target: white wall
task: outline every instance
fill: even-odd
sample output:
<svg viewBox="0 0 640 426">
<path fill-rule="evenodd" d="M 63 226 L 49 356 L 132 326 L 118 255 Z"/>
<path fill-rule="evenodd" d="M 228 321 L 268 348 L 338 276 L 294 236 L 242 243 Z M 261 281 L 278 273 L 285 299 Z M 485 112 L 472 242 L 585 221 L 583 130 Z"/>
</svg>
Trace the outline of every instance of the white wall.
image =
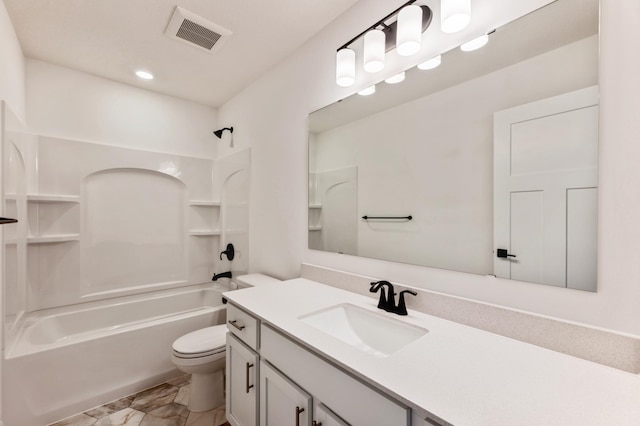
<svg viewBox="0 0 640 426">
<path fill-rule="evenodd" d="M 20 120 L 24 122 L 25 118 L 25 69 L 24 58 L 15 31 L 9 17 L 3 1 L 0 1 L 0 100 L 4 100 Z M 0 291 L 0 318 L 3 318 L 3 296 Z M 4 247 L 0 244 L 0 259 L 4 259 Z M 2 288 L 3 278 L 0 273 L 0 288 Z M 0 363 L 0 381 L 2 380 L 1 361 Z M 2 416 L 2 408 L 0 403 L 0 419 Z M 0 330 L 0 341 L 4 340 Z M 0 177 L 0 186 L 3 183 Z"/>
<path fill-rule="evenodd" d="M 0 100 L 6 101 L 10 107 L 20 120 L 24 122 L 25 118 L 25 60 L 15 32 L 7 11 L 4 2 L 0 2 Z"/>
<path fill-rule="evenodd" d="M 334 48 L 402 2 L 381 0 L 361 0 L 288 59 L 229 102 L 219 110 L 221 123 L 231 123 L 239 129 L 235 135 L 236 147 L 253 146 L 251 269 L 287 278 L 298 275 L 301 261 L 342 270 L 370 275 L 523 310 L 629 333 L 640 334 L 640 236 L 640 198 L 637 194 L 640 182 L 637 166 L 640 162 L 640 145 L 637 140 L 640 129 L 640 55 L 631 41 L 640 39 L 640 3 L 635 0 L 602 0 L 601 36 L 601 121 L 599 265 L 599 286 L 596 294 L 401 264 L 307 250 L 307 114 L 373 83 L 373 77 L 361 78 L 352 89 L 341 89 L 334 84 Z M 401 68 L 392 57 L 389 69 L 375 79 L 391 75 Z M 490 13 L 502 13 L 507 5 L 497 0 Z M 534 1 L 511 2 L 510 6 L 532 6 Z M 429 57 L 429 52 L 414 61 Z"/>
<path fill-rule="evenodd" d="M 27 120 L 29 130 L 37 134 L 143 150 L 212 159 L 215 157 L 218 140 L 212 133 L 217 128 L 217 112 L 212 107 L 145 90 L 33 59 L 26 59 L 26 88 Z"/>
</svg>

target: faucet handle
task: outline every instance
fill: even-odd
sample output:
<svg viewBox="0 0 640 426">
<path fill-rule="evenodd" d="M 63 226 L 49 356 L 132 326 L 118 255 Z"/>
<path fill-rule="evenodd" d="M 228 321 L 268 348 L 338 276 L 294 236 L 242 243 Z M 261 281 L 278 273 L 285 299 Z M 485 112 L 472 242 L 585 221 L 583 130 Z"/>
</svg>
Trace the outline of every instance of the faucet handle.
<svg viewBox="0 0 640 426">
<path fill-rule="evenodd" d="M 371 283 L 370 292 L 376 293 L 379 289 L 381 293 L 380 295 L 379 302 L 377 307 L 384 310 L 388 312 L 392 312 L 396 310 L 395 300 L 394 295 L 395 297 L 394 288 L 390 282 L 383 280 Z M 384 286 L 388 287 L 386 295 L 385 296 Z"/>
<path fill-rule="evenodd" d="M 410 290 L 404 290 L 399 293 L 399 300 L 396 313 L 399 315 L 407 315 L 408 313 L 406 307 L 405 298 L 404 293 L 408 293 L 414 295 L 412 296 L 417 296 L 417 292 Z"/>
<path fill-rule="evenodd" d="M 370 287 L 369 291 L 373 293 L 375 293 L 379 290 L 380 290 L 380 294 L 379 301 L 377 306 L 379 309 L 388 310 L 388 304 L 383 285 L 386 281 L 377 281 L 379 282 L 374 282 L 370 283 Z"/>
</svg>

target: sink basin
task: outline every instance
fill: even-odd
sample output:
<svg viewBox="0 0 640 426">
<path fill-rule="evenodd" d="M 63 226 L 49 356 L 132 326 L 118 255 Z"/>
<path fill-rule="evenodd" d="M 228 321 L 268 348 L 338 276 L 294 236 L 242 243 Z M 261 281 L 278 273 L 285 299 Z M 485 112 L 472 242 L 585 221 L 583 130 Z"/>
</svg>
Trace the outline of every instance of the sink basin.
<svg viewBox="0 0 640 426">
<path fill-rule="evenodd" d="M 301 321 L 329 335 L 370 354 L 380 357 L 387 357 L 412 342 L 425 335 L 429 330 L 389 317 L 384 314 L 370 311 L 351 304 L 341 304 L 298 317 Z"/>
</svg>

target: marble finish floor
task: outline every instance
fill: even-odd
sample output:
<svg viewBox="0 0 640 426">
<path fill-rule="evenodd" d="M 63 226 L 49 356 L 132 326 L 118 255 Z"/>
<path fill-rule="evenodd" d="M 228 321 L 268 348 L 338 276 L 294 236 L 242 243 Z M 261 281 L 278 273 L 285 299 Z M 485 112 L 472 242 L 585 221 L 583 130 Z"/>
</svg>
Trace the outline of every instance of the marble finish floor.
<svg viewBox="0 0 640 426">
<path fill-rule="evenodd" d="M 230 426 L 226 419 L 224 405 L 210 411 L 201 413 L 190 412 L 187 408 L 189 397 L 189 388 L 190 376 L 186 375 L 154 387 L 73 416 L 52 424 L 49 426 Z"/>
</svg>

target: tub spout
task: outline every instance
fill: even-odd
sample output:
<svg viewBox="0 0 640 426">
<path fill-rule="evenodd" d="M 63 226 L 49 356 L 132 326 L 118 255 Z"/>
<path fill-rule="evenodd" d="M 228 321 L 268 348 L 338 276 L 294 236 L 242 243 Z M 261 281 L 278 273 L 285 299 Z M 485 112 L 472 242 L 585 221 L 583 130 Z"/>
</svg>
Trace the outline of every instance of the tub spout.
<svg viewBox="0 0 640 426">
<path fill-rule="evenodd" d="M 227 271 L 227 272 L 220 273 L 218 274 L 214 274 L 212 281 L 216 281 L 221 278 L 232 278 L 232 274 L 231 271 Z"/>
</svg>

